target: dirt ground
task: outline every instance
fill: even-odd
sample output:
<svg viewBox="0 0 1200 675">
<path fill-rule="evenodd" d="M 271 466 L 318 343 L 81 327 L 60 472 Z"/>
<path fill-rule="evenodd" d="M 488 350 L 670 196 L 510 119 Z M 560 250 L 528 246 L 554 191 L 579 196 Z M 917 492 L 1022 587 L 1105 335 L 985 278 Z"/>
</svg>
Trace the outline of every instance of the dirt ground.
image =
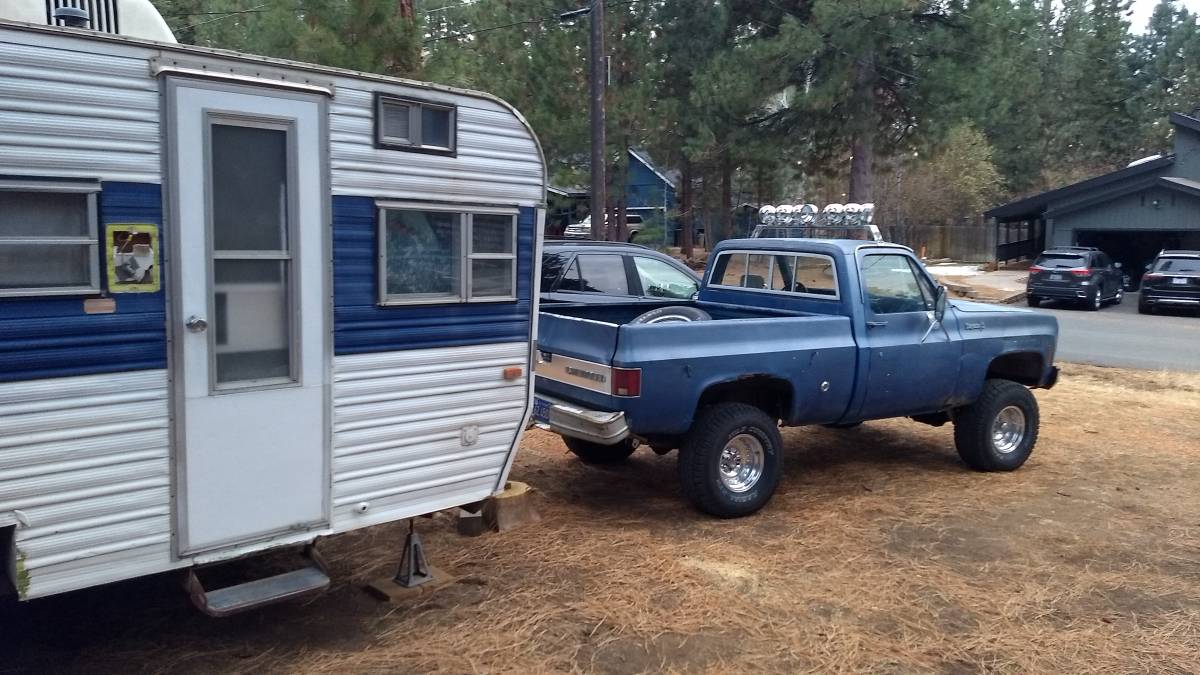
<svg viewBox="0 0 1200 675">
<path fill-rule="evenodd" d="M 206 619 L 191 608 L 172 575 L 143 579 L 24 604 L 0 603 L 1 672 L 347 672 L 839 672 L 1196 672 L 1200 662 L 1200 377 L 1068 366 L 1058 389 L 1037 393 L 1043 410 L 1041 439 L 1028 465 L 1013 474 L 975 474 L 963 468 L 952 448 L 951 430 L 902 421 L 876 422 L 852 430 L 786 429 L 785 477 L 772 503 L 755 517 L 718 522 L 684 506 L 675 481 L 675 458 L 639 451 L 626 466 L 599 470 L 572 459 L 555 436 L 529 433 L 512 477 L 535 485 L 542 522 L 508 533 L 462 538 L 448 515 L 417 521 L 434 563 L 452 572 L 457 581 L 395 605 L 377 603 L 361 590 L 366 581 L 393 572 L 403 531 L 397 524 L 331 538 L 321 545 L 333 569 L 335 587 L 321 596 L 223 620 Z"/>
</svg>

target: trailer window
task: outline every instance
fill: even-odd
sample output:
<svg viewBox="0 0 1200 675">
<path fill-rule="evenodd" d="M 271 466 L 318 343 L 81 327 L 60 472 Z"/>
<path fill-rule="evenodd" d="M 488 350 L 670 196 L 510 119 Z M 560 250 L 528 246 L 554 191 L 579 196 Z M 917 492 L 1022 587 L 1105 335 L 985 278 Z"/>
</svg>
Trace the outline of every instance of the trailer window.
<svg viewBox="0 0 1200 675">
<path fill-rule="evenodd" d="M 456 150 L 456 106 L 378 94 L 376 98 L 376 144 L 382 148 L 451 154 Z"/>
<path fill-rule="evenodd" d="M 100 188 L 98 183 L 72 183 L 32 181 L 27 183 L 0 181 L 0 296 L 12 296 L 95 293 L 99 291 L 99 246 L 97 230 L 96 199 Z"/>
<path fill-rule="evenodd" d="M 516 264 L 516 212 L 496 211 L 473 212 L 435 208 L 423 209 L 386 206 L 380 209 L 379 245 L 380 249 L 380 303 L 386 304 L 442 303 L 515 300 Z"/>
</svg>

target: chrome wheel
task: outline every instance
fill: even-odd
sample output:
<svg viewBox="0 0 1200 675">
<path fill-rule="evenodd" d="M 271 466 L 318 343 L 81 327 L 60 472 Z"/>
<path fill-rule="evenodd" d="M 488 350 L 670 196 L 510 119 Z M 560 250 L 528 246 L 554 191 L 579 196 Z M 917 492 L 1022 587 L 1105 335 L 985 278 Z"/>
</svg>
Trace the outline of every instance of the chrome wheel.
<svg viewBox="0 0 1200 675">
<path fill-rule="evenodd" d="M 720 478 L 725 487 L 736 493 L 746 492 L 755 486 L 763 474 L 765 462 L 765 454 L 763 445 L 757 437 L 749 434 L 739 434 L 729 439 L 720 455 L 719 464 Z"/>
<path fill-rule="evenodd" d="M 996 451 L 1002 454 L 1009 454 L 1018 449 L 1026 436 L 1026 417 L 1020 406 L 1010 405 L 1000 410 L 993 422 L 991 431 L 992 443 Z"/>
<path fill-rule="evenodd" d="M 1100 309 L 1103 302 L 1101 289 L 1097 288 L 1094 299 L 1093 305 L 1096 310 Z"/>
</svg>

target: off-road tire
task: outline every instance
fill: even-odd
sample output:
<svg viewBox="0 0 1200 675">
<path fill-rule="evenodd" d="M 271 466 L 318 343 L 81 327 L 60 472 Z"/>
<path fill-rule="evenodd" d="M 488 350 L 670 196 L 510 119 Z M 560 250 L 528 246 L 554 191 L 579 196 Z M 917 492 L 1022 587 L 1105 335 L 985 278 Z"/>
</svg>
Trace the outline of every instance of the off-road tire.
<svg viewBox="0 0 1200 675">
<path fill-rule="evenodd" d="M 734 518 L 749 515 L 759 510 L 769 501 L 777 486 L 782 472 L 782 442 L 776 420 L 760 409 L 743 403 L 719 403 L 702 410 L 684 440 L 678 456 L 678 470 L 683 494 L 694 507 L 717 518 Z M 722 482 L 720 470 L 721 455 L 729 441 L 741 434 L 750 434 L 762 445 L 764 461 L 761 476 L 747 491 L 741 492 L 732 491 Z"/>
<path fill-rule="evenodd" d="M 985 381 L 982 393 L 976 401 L 957 410 L 954 416 L 954 436 L 956 448 L 961 459 L 970 467 L 978 471 L 1012 471 L 1023 465 L 1030 455 L 1037 441 L 1039 422 L 1038 403 L 1028 388 L 1016 382 L 1002 379 L 990 379 Z M 1024 436 L 1016 448 L 1006 453 L 997 450 L 993 438 L 993 425 L 1001 411 L 1010 406 L 1017 406 L 1024 415 L 1025 425 Z"/>
<path fill-rule="evenodd" d="M 636 449 L 634 443 L 630 438 L 613 445 L 606 445 L 569 437 L 562 438 L 569 451 L 575 455 L 582 461 L 589 464 L 601 465 L 616 464 L 625 461 Z"/>
<path fill-rule="evenodd" d="M 695 307 L 678 305 L 656 308 L 648 311 L 634 318 L 629 324 L 638 324 L 707 321 L 713 318 L 707 312 Z"/>
</svg>

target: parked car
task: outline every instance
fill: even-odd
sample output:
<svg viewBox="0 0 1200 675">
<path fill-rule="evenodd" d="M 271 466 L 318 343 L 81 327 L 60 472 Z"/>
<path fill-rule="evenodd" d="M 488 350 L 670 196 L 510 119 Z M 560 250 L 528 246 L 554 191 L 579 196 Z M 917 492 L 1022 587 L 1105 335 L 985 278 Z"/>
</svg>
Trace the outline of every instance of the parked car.
<svg viewBox="0 0 1200 675">
<path fill-rule="evenodd" d="M 1027 285 L 1027 300 L 1030 307 L 1037 307 L 1046 299 L 1066 300 L 1073 301 L 1092 311 L 1099 310 L 1105 303 L 1120 304 L 1124 296 L 1125 278 L 1121 263 L 1114 263 L 1108 255 L 1098 249 L 1090 247 L 1056 247 L 1043 252 L 1029 269 Z"/>
<path fill-rule="evenodd" d="M 721 518 L 751 514 L 767 503 L 780 480 L 782 456 L 779 426 L 821 424 L 847 427 L 866 420 L 904 416 L 936 427 L 953 421 L 957 451 L 967 465 L 982 472 L 1018 469 L 1030 455 L 1038 434 L 1039 408 L 1029 388 L 1054 386 L 1058 324 L 1053 316 L 1020 309 L 950 300 L 907 247 L 856 240 L 745 239 L 724 241 L 713 252 L 696 301 L 657 304 L 544 305 L 540 314 L 533 417 L 540 426 L 563 436 L 569 450 L 588 463 L 623 461 L 642 443 L 663 454 L 677 448 L 679 475 L 685 496 L 701 510 Z"/>
<path fill-rule="evenodd" d="M 574 239 L 592 239 L 591 226 L 591 216 L 589 215 L 579 222 L 568 225 L 563 234 L 563 238 Z M 626 241 L 632 243 L 636 241 L 639 232 L 643 229 L 644 223 L 642 216 L 630 213 L 626 218 Z"/>
<path fill-rule="evenodd" d="M 672 257 L 640 245 L 612 242 L 550 240 L 545 242 L 543 250 L 541 298 L 543 302 L 625 303 L 632 302 L 660 302 L 664 300 L 689 300 L 695 295 L 699 287 L 699 276 L 681 262 Z"/>
<path fill-rule="evenodd" d="M 1164 306 L 1183 307 L 1200 307 L 1200 251 L 1174 250 L 1163 250 L 1147 268 L 1142 280 L 1138 309 L 1141 314 L 1152 313 L 1156 307 Z"/>
</svg>

